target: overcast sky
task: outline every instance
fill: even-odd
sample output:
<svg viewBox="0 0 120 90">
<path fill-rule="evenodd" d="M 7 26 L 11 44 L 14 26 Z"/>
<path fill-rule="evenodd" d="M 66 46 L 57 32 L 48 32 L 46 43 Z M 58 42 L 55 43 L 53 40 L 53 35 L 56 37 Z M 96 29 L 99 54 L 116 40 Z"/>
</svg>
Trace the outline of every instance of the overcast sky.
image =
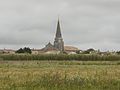
<svg viewBox="0 0 120 90">
<path fill-rule="evenodd" d="M 27 46 L 31 48 L 41 48 L 45 46 L 49 41 L 53 43 L 55 35 L 58 16 L 59 16 L 61 25 L 62 32 L 65 44 L 68 45 L 72 45 L 77 47 L 80 49 L 84 49 L 93 48 L 103 50 L 120 50 L 120 0 L 0 0 L 0 49 L 7 48 L 17 49 L 21 47 Z"/>
</svg>

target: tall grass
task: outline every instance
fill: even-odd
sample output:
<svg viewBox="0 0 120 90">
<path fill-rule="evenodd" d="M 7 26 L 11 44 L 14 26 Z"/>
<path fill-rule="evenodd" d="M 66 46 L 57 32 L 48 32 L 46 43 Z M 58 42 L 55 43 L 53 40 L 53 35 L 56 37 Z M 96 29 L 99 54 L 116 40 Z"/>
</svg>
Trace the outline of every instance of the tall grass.
<svg viewBox="0 0 120 90">
<path fill-rule="evenodd" d="M 37 61 L 1 61 L 0 64 L 0 90 L 120 90 L 120 65 L 116 65 L 118 64 L 116 63 L 113 65 L 107 65 L 112 63 L 112 61 L 103 61 L 104 65 L 96 65 L 101 63 L 101 61 L 91 61 L 93 62 L 87 61 L 89 62 L 83 61 L 80 62 L 78 61 Z M 84 63 L 85 65 L 81 64 Z"/>
<path fill-rule="evenodd" d="M 100 55 L 83 55 L 79 54 L 73 55 L 59 54 L 56 55 L 48 54 L 32 55 L 30 54 L 24 54 L 20 55 L 22 54 L 9 55 L 5 54 L 7 55 L 0 55 L 0 60 L 70 60 L 85 61 L 119 61 L 120 59 L 120 55 L 102 55 L 104 56 Z"/>
<path fill-rule="evenodd" d="M 20 78 L 16 82 L 12 75 L 9 75 L 3 78 L 0 81 L 3 81 L 0 83 L 2 83 L 0 87 L 1 90 L 120 90 L 120 80 L 114 79 L 104 79 L 102 75 L 102 72 L 99 76 L 96 72 L 96 76 L 94 78 L 88 77 L 84 78 L 79 75 L 74 76 L 72 77 L 68 77 L 67 74 L 61 74 L 57 72 L 50 72 L 36 78 L 32 73 L 26 73 L 25 77 L 21 80 L 19 80 Z M 16 77 L 15 75 L 14 77 Z"/>
</svg>

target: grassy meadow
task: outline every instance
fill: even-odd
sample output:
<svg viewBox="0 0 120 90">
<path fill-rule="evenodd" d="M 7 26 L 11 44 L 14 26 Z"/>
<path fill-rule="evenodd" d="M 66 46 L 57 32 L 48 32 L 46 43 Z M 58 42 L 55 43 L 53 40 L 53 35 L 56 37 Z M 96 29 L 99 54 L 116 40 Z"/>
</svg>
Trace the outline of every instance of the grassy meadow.
<svg viewBox="0 0 120 90">
<path fill-rule="evenodd" d="M 7 61 L 1 60 L 0 63 L 0 90 L 120 90 L 120 61 L 77 61 Z"/>
</svg>

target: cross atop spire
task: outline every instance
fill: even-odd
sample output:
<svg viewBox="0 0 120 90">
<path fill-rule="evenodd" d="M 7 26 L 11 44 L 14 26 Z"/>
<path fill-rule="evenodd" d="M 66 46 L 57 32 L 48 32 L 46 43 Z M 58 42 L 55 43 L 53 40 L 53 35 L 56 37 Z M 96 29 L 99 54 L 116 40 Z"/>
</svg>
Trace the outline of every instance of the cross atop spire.
<svg viewBox="0 0 120 90">
<path fill-rule="evenodd" d="M 59 18 L 58 19 L 57 27 L 56 38 L 62 38 L 60 25 Z"/>
</svg>

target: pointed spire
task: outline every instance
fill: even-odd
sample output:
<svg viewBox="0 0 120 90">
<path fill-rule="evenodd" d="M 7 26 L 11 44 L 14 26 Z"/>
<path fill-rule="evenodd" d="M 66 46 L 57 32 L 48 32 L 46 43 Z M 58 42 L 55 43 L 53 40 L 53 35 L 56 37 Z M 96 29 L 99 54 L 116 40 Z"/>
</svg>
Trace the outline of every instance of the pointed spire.
<svg viewBox="0 0 120 90">
<path fill-rule="evenodd" d="M 59 18 L 58 19 L 57 28 L 56 35 L 54 43 L 54 47 L 57 49 L 61 51 L 64 51 L 64 42 L 62 37 L 60 25 Z"/>
<path fill-rule="evenodd" d="M 56 38 L 61 38 L 62 37 L 61 32 L 60 24 L 59 19 L 58 17 L 58 20 L 57 27 Z"/>
</svg>

